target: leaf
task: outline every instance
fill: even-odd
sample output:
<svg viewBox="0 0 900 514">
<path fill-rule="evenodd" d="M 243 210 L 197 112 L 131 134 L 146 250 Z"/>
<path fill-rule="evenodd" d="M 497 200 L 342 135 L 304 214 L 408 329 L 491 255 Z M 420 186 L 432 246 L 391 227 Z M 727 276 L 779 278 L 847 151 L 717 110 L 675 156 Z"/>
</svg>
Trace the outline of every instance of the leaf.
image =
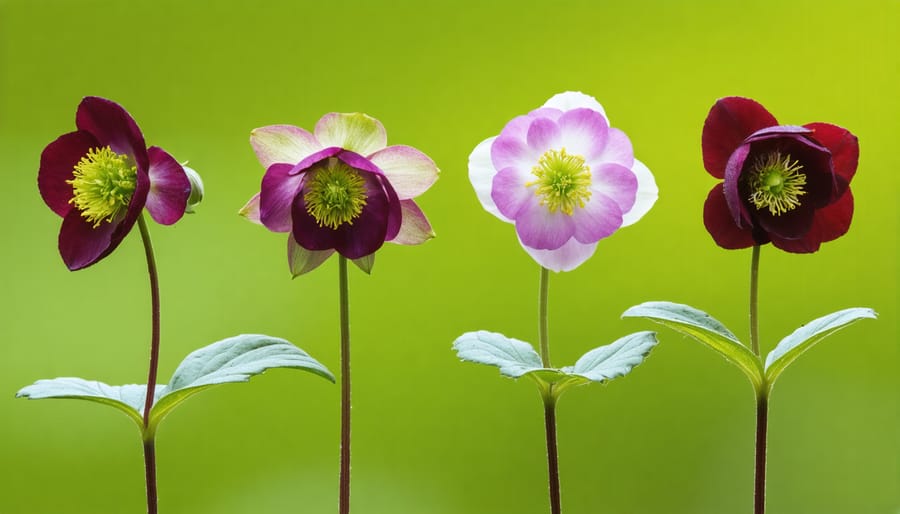
<svg viewBox="0 0 900 514">
<path fill-rule="evenodd" d="M 111 406 L 125 413 L 142 428 L 143 424 L 142 416 L 146 395 L 146 385 L 133 385 L 111 386 L 101 382 L 72 377 L 63 377 L 59 378 L 39 380 L 33 384 L 22 389 L 15 396 L 31 399 L 51 399 L 70 398 L 91 401 Z M 165 386 L 157 384 L 154 397 L 157 401 Z"/>
<path fill-rule="evenodd" d="M 658 343 L 654 332 L 644 331 L 625 336 L 610 344 L 596 348 L 588 352 L 578 359 L 574 366 L 563 368 L 564 372 L 580 376 L 592 381 L 601 382 L 626 375 L 635 367 L 643 362 L 653 347 Z"/>
<path fill-rule="evenodd" d="M 501 334 L 485 331 L 478 331 L 465 333 L 454 341 L 453 348 L 461 360 L 498 367 L 503 375 L 514 378 L 518 378 L 531 371 L 543 370 L 541 359 L 532 346 L 525 342 L 507 337 Z"/>
<path fill-rule="evenodd" d="M 876 319 L 877 315 L 872 309 L 864 308 L 848 308 L 816 319 L 802 326 L 780 341 L 773 351 L 767 355 L 765 367 L 765 373 L 770 389 L 777 378 L 785 368 L 799 356 L 821 340 L 839 330 L 855 322 L 865 318 Z"/>
<path fill-rule="evenodd" d="M 643 317 L 659 323 L 694 339 L 718 352 L 727 360 L 741 369 L 750 380 L 756 391 L 760 391 L 764 378 L 760 359 L 747 348 L 722 324 L 704 312 L 686 305 L 667 302 L 646 302 L 630 308 L 623 313 L 623 317 Z"/>
<path fill-rule="evenodd" d="M 327 368 L 300 349 L 285 340 L 264 335 L 240 335 L 214 343 L 189 354 L 176 369 L 168 385 L 159 393 L 157 401 L 152 410 L 149 430 L 154 430 L 157 425 L 171 410 L 191 396 L 213 386 L 226 383 L 245 382 L 252 376 L 257 375 L 274 368 L 289 368 L 305 370 L 334 382 L 334 377 Z"/>
</svg>

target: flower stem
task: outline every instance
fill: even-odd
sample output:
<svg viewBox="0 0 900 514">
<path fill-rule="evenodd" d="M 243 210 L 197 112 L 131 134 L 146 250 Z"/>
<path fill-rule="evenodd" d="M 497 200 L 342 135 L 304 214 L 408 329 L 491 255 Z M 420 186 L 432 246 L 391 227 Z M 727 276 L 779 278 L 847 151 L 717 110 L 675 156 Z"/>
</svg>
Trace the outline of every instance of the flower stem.
<svg viewBox="0 0 900 514">
<path fill-rule="evenodd" d="M 341 434 L 340 461 L 339 514 L 350 514 L 350 473 L 351 441 L 351 387 L 350 364 L 349 298 L 347 261 L 344 256 L 339 256 L 339 279 L 341 350 Z"/>
<path fill-rule="evenodd" d="M 754 496 L 754 514 L 765 514 L 765 508 L 766 457 L 767 432 L 768 400 L 767 392 L 764 390 L 757 394 L 757 416 L 756 439 L 755 493 Z"/>
<path fill-rule="evenodd" d="M 150 419 L 150 412 L 153 404 L 158 367 L 160 339 L 160 301 L 157 268 L 152 244 L 148 228 L 143 213 L 137 219 L 145 252 L 150 283 L 151 297 L 151 343 L 150 360 L 143 416 L 143 420 L 145 435 L 144 445 L 147 500 L 148 514 L 157 514 L 157 495 L 154 434 L 147 435 Z"/>
<path fill-rule="evenodd" d="M 544 397 L 545 430 L 548 459 L 548 469 L 551 512 L 551 514 L 560 514 L 561 510 L 560 495 L 560 487 L 558 457 L 556 430 L 556 399 L 550 394 Z"/>
<path fill-rule="evenodd" d="M 544 368 L 551 368 L 549 349 L 548 307 L 549 281 L 549 270 L 541 266 L 539 301 L 539 340 L 542 364 Z"/>
<path fill-rule="evenodd" d="M 549 384 L 542 392 L 544 407 L 546 441 L 548 461 L 548 476 L 551 511 L 552 514 L 560 514 L 561 510 L 560 503 L 560 486 L 556 426 L 556 398 L 553 392 L 553 384 Z M 549 281 L 549 271 L 542 266 L 541 270 L 539 292 L 539 338 L 542 366 L 550 369 L 548 313 Z"/>
<path fill-rule="evenodd" d="M 760 246 L 755 244 L 752 251 L 750 281 L 750 332 L 751 348 L 754 354 L 758 356 L 760 354 L 759 345 L 758 301 L 758 282 L 759 268 Z"/>
</svg>

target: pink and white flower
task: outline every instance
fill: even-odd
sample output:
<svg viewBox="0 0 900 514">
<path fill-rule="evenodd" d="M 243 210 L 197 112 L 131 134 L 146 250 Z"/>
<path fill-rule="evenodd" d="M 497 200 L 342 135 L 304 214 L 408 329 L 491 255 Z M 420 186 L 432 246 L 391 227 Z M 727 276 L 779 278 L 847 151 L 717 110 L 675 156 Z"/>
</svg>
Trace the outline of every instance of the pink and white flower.
<svg viewBox="0 0 900 514">
<path fill-rule="evenodd" d="M 475 148 L 469 157 L 469 176 L 478 197 L 485 209 L 502 220 L 514 224 L 522 247 L 542 266 L 553 271 L 570 271 L 594 254 L 598 241 L 611 235 L 621 227 L 633 224 L 647 213 L 658 197 L 658 190 L 650 170 L 635 158 L 630 140 L 621 130 L 610 127 L 603 108 L 593 97 L 577 92 L 566 92 L 554 96 L 540 108 L 510 121 L 497 136 L 486 139 Z"/>
</svg>

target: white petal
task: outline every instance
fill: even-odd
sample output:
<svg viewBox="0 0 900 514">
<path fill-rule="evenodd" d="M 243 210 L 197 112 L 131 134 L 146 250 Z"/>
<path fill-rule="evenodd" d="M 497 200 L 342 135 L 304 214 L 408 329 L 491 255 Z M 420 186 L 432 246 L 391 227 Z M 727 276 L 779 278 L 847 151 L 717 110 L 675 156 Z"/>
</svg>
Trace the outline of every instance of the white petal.
<svg viewBox="0 0 900 514">
<path fill-rule="evenodd" d="M 437 180 L 439 171 L 433 160 L 417 149 L 402 145 L 396 145 L 387 147 L 374 153 L 369 157 L 370 161 L 382 170 L 401 201 L 417 197 L 423 193 Z"/>
<path fill-rule="evenodd" d="M 494 176 L 499 172 L 494 168 L 491 156 L 491 147 L 497 136 L 482 141 L 472 152 L 469 157 L 469 177 L 478 198 L 485 210 L 502 220 L 508 222 L 512 222 L 512 220 L 502 215 L 494 202 L 492 198 L 492 188 Z"/>
<path fill-rule="evenodd" d="M 322 117 L 317 123 L 314 130 L 315 136 L 324 147 L 338 147 L 355 152 L 361 155 L 366 156 L 384 148 L 387 143 L 386 131 L 380 121 L 365 114 L 359 113 L 329 113 Z"/>
<path fill-rule="evenodd" d="M 572 238 L 560 248 L 553 250 L 540 250 L 527 247 L 523 244 L 522 246 L 529 255 L 542 266 L 555 272 L 566 271 L 570 271 L 576 268 L 593 255 L 596 249 L 597 243 L 583 244 Z"/>
<path fill-rule="evenodd" d="M 623 215 L 623 226 L 627 226 L 636 222 L 646 214 L 654 204 L 658 197 L 658 189 L 654 177 L 646 165 L 635 158 L 632 170 L 638 181 L 638 187 L 635 202 L 630 211 Z"/>
<path fill-rule="evenodd" d="M 272 125 L 251 130 L 250 142 L 261 164 L 266 168 L 275 163 L 281 163 L 296 164 L 313 153 L 323 148 L 312 134 L 301 128 L 289 125 Z"/>
<path fill-rule="evenodd" d="M 580 92 L 565 92 L 552 96 L 542 107 L 556 108 L 564 112 L 578 108 L 587 108 L 598 112 L 608 119 L 602 106 L 595 98 Z"/>
<path fill-rule="evenodd" d="M 401 227 L 396 237 L 390 242 L 405 245 L 417 245 L 435 237 L 435 233 L 425 215 L 413 200 L 401 200 L 400 203 L 402 216 Z"/>
</svg>

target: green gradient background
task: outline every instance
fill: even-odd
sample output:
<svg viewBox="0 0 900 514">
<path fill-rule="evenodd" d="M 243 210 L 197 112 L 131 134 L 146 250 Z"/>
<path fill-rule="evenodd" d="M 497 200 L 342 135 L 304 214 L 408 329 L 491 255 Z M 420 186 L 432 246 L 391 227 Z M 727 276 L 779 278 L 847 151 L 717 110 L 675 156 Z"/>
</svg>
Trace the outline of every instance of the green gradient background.
<svg viewBox="0 0 900 514">
<path fill-rule="evenodd" d="M 87 271 L 68 273 L 55 250 L 59 222 L 38 196 L 35 180 L 40 152 L 55 137 L 73 129 L 75 107 L 83 95 L 102 95 L 122 103 L 140 123 L 147 140 L 190 162 L 204 177 L 208 193 L 199 213 L 172 227 L 152 226 L 163 286 L 161 375 L 165 381 L 187 352 L 232 334 L 257 331 L 288 338 L 334 369 L 338 369 L 337 261 L 292 282 L 285 263 L 285 239 L 238 218 L 237 209 L 257 190 L 262 171 L 248 145 L 249 129 L 278 122 L 310 127 L 328 111 L 365 111 L 385 123 L 391 143 L 413 144 L 433 157 L 443 171 L 440 181 L 420 199 L 439 236 L 422 247 L 387 246 L 379 252 L 373 276 L 350 272 L 354 345 L 354 513 L 546 513 L 546 473 L 541 408 L 532 383 L 499 378 L 495 369 L 458 362 L 449 345 L 462 332 L 484 328 L 535 341 L 538 268 L 515 242 L 514 230 L 482 210 L 467 180 L 467 155 L 476 144 L 559 91 L 581 90 L 597 97 L 657 177 L 661 199 L 643 221 L 600 243 L 596 256 L 574 272 L 551 277 L 551 340 L 555 363 L 571 363 L 585 351 L 632 331 L 653 328 L 647 321 L 618 319 L 624 308 L 646 300 L 667 299 L 705 308 L 739 334 L 745 334 L 749 251 L 726 251 L 715 246 L 701 224 L 702 203 L 715 181 L 703 171 L 699 141 L 704 116 L 717 97 L 735 94 L 755 97 L 786 123 L 828 121 L 850 128 L 861 139 L 860 167 L 852 186 L 858 204 L 850 233 L 814 255 L 789 255 L 764 247 L 761 281 L 763 347 L 767 350 L 802 322 L 848 306 L 871 306 L 882 314 L 836 335 L 793 365 L 776 387 L 770 418 L 769 509 L 772 514 L 896 514 L 899 507 L 897 398 L 898 66 L 900 2 L 886 1 L 607 2 L 289 1 L 245 2 L 0 0 L 0 152 L 4 160 L 0 383 L 0 513 L 138 513 L 143 511 L 143 473 L 138 434 L 127 418 L 109 408 L 81 402 L 29 402 L 11 398 L 17 389 L 39 378 L 74 375 L 118 384 L 144 381 L 149 334 L 147 278 L 139 238 L 132 233 L 114 255 Z M 731 514 L 751 511 L 754 418 L 751 387 L 739 371 L 703 347 L 664 329 L 650 359 L 626 379 L 575 390 L 561 403 L 559 421 L 564 512 L 615 514 Z M 278 370 L 244 385 L 219 387 L 192 400 L 168 419 L 159 433 L 161 510 L 164 514 L 336 512 L 339 388 L 310 375 Z"/>
</svg>

